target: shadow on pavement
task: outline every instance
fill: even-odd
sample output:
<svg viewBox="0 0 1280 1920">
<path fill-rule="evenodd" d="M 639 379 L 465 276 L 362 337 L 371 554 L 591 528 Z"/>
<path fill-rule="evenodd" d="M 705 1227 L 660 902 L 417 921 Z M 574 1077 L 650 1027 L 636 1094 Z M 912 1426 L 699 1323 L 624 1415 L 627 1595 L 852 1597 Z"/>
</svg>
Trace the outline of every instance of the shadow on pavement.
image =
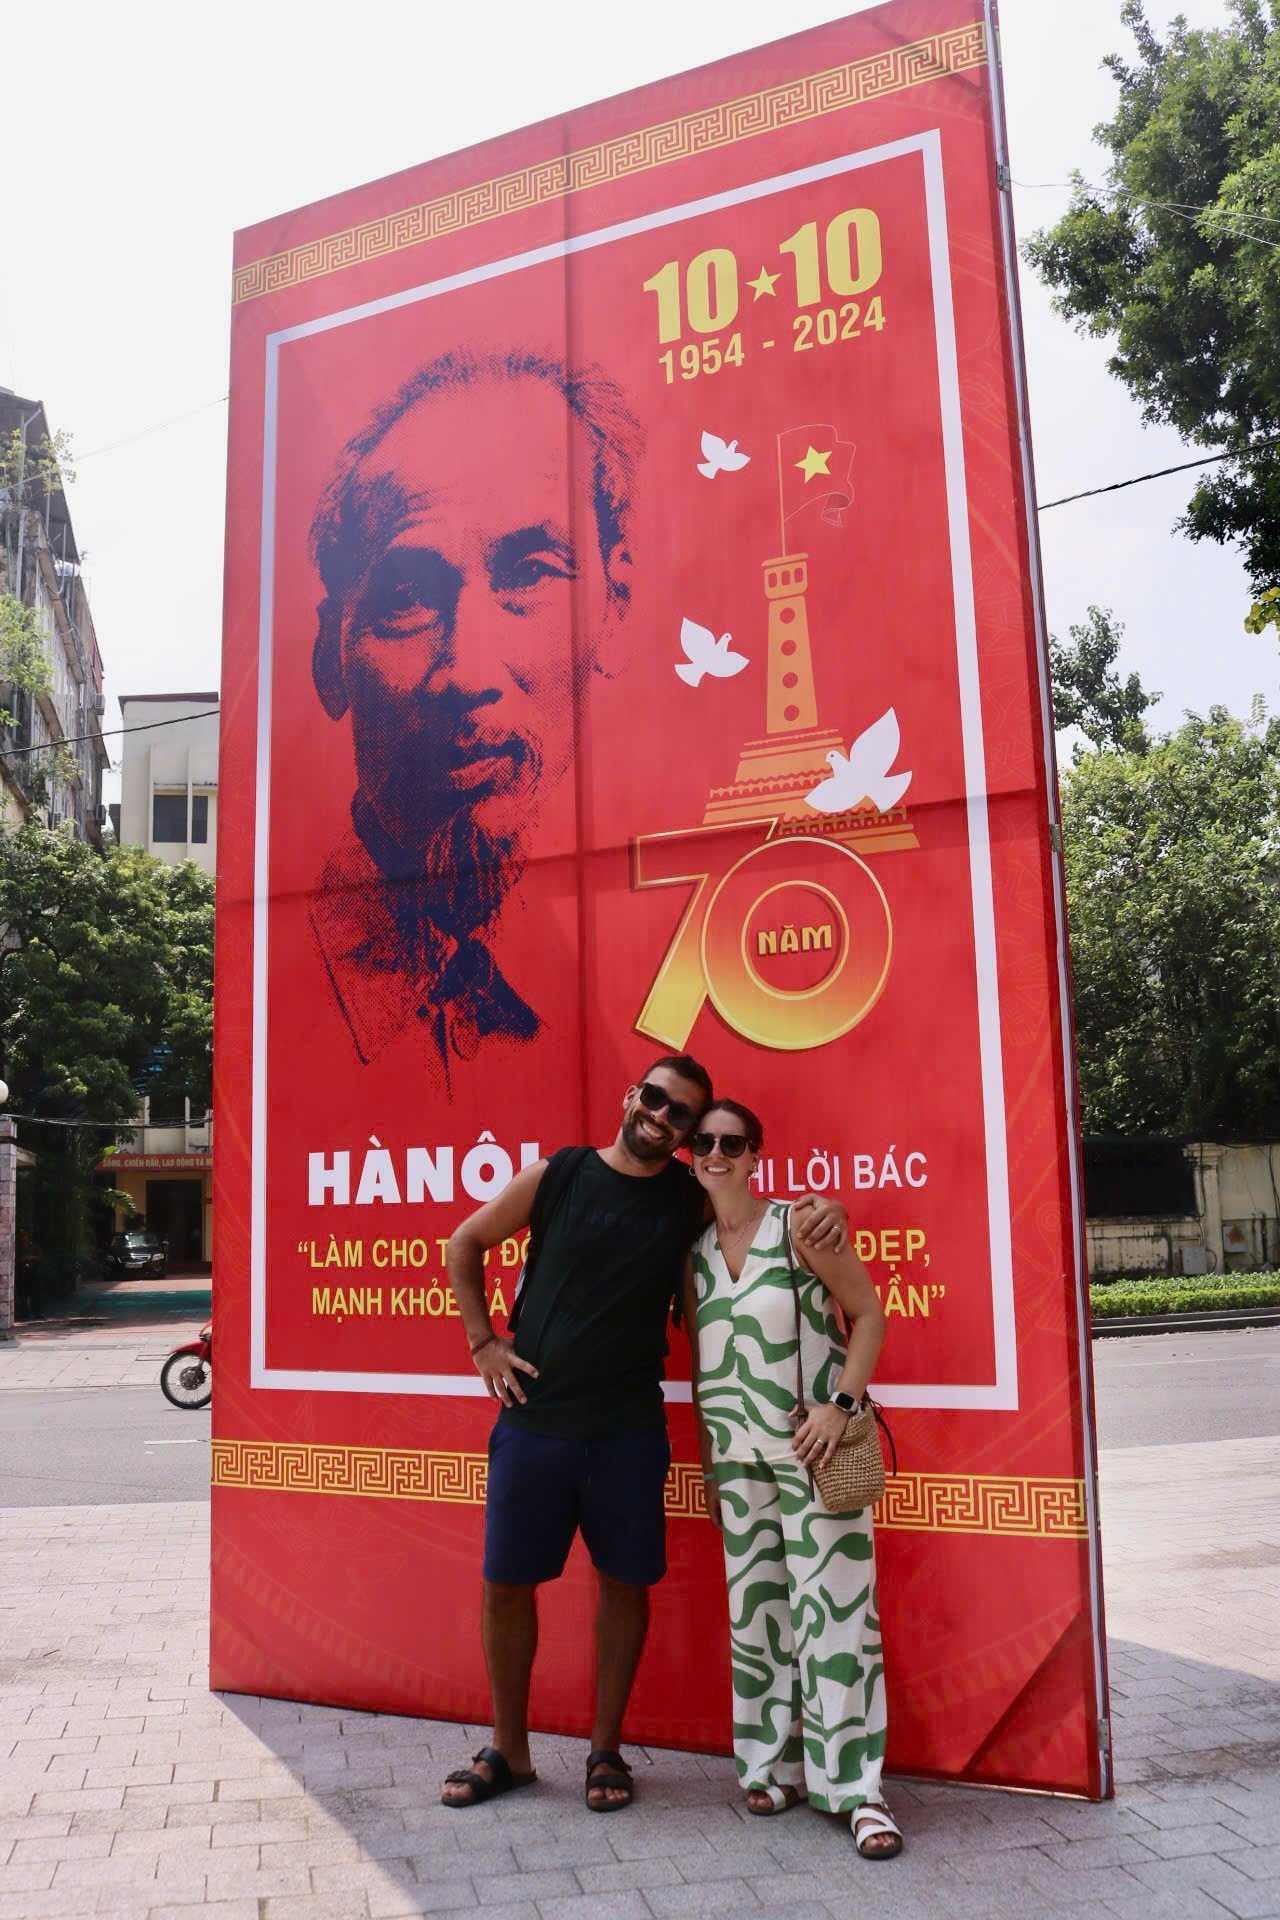
<svg viewBox="0 0 1280 1920">
<path fill-rule="evenodd" d="M 838 1908 L 855 1888 L 867 1912 L 983 1916 L 1026 1914 L 1063 1897 L 1073 1869 L 1098 1875 L 1096 1912 L 1159 1912 L 1178 1887 L 1195 1890 L 1188 1913 L 1214 1904 L 1200 1887 L 1225 1873 L 1248 1887 L 1250 1849 L 1271 1846 L 1280 1809 L 1280 1700 L 1273 1685 L 1257 1677 L 1117 1640 L 1111 1646 L 1118 1793 L 1109 1804 L 890 1778 L 887 1791 L 906 1835 L 906 1852 L 881 1878 L 854 1856 L 846 1822 L 805 1809 L 767 1822 L 746 1817 L 731 1761 L 706 1756 L 628 1748 L 636 1768 L 637 1804 L 609 1824 L 582 1806 L 582 1741 L 534 1735 L 537 1786 L 460 1813 L 439 1805 L 442 1777 L 489 1741 L 488 1729 L 224 1694 L 222 1704 L 289 1772 L 323 1816 L 346 1871 L 335 1866 L 332 1889 L 362 1887 L 381 1901 L 371 1911 L 411 1913 L 592 1894 L 634 1902 L 640 1889 L 672 1888 L 655 1911 L 709 1911 L 733 1890 L 751 1890 L 766 1908 L 812 1898 L 817 1884 Z M 690 1883 L 721 1882 L 700 1905 Z"/>
<path fill-rule="evenodd" d="M 23 1342 L 60 1339 L 70 1334 L 120 1330 L 125 1333 L 150 1324 L 185 1324 L 208 1321 L 212 1306 L 211 1280 L 206 1276 L 185 1280 L 87 1282 L 56 1305 L 58 1310 L 37 1318 L 18 1320 L 14 1330 Z"/>
</svg>

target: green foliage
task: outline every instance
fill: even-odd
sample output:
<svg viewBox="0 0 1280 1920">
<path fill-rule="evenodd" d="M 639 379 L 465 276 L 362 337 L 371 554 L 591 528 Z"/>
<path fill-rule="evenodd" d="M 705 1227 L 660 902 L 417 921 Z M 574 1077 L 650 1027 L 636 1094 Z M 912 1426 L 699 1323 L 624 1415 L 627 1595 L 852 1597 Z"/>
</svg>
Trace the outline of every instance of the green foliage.
<svg viewBox="0 0 1280 1920">
<path fill-rule="evenodd" d="M 54 691 L 47 637 L 35 610 L 10 594 L 0 593 L 0 688 L 10 696 L 17 690 L 33 698 L 49 698 Z M 53 780 L 68 781 L 78 772 L 74 757 L 67 748 L 54 747 L 23 755 L 19 777 L 28 799 L 37 807 L 47 805 Z M 10 707 L 0 702 L 0 727 L 17 725 L 17 717 Z"/>
<path fill-rule="evenodd" d="M 1155 1276 L 1145 1279 L 1090 1285 L 1090 1300 L 1094 1319 L 1152 1314 L 1171 1314 L 1280 1304 L 1280 1273 L 1224 1274 L 1170 1278 Z"/>
<path fill-rule="evenodd" d="M 1162 696 L 1146 692 L 1136 672 L 1122 680 L 1114 669 L 1124 628 L 1109 610 L 1090 605 L 1085 623 L 1070 626 L 1067 644 L 1049 636 L 1055 719 L 1057 728 L 1078 727 L 1095 748 L 1143 754 L 1151 743 L 1144 716 Z"/>
<path fill-rule="evenodd" d="M 49 697 L 52 692 L 52 677 L 45 634 L 35 610 L 9 594 L 0 593 L 0 686 L 10 686 L 37 696 Z M 13 724 L 11 717 L 0 711 L 0 724 Z"/>
<path fill-rule="evenodd" d="M 188 863 L 173 869 L 137 848 L 113 848 L 105 857 L 68 834 L 28 824 L 0 843 L 0 1051 L 0 1075 L 8 1081 L 14 1110 L 56 1118 L 117 1122 L 122 1133 L 136 1116 L 141 1093 L 150 1094 L 155 1121 L 180 1119 L 184 1094 L 201 1115 L 211 1100 L 213 881 Z M 88 1196 L 92 1169 L 116 1135 L 112 1128 L 36 1127 L 19 1128 L 24 1142 L 38 1153 L 35 1235 L 57 1272 L 70 1277 L 88 1254 Z"/>
<path fill-rule="evenodd" d="M 1148 22 L 1142 0 L 1126 0 L 1121 17 L 1136 41 L 1137 60 L 1106 59 L 1120 90 L 1115 115 L 1094 132 L 1110 156 L 1104 187 L 1090 186 L 1077 173 L 1070 208 L 1058 223 L 1028 240 L 1025 257 L 1057 294 L 1055 308 L 1086 334 L 1115 338 L 1110 368 L 1137 400 L 1147 421 L 1173 425 L 1185 440 L 1204 447 L 1238 449 L 1276 434 L 1280 415 L 1280 226 L 1280 5 L 1277 0 L 1231 0 L 1229 25 L 1214 30 L 1192 29 L 1178 16 L 1162 42 Z M 1191 536 L 1240 545 L 1256 596 L 1280 582 L 1280 445 L 1216 467 L 1199 481 L 1182 525 Z"/>
<path fill-rule="evenodd" d="M 1245 631 L 1260 635 L 1269 624 L 1280 628 L 1280 586 L 1263 591 L 1251 607 L 1244 623 Z"/>
<path fill-rule="evenodd" d="M 64 483 L 75 480 L 70 436 L 62 431 L 26 442 L 20 428 L 15 427 L 6 435 L 0 435 L 0 488 L 13 495 L 22 494 L 29 497 L 33 490 L 64 491 Z"/>
<path fill-rule="evenodd" d="M 166 1047 L 165 1066 L 150 1090 L 172 1110 L 185 1090 L 202 1111 L 210 1098 L 212 926 L 213 881 L 190 866 L 171 868 L 136 848 L 115 848 L 105 858 L 70 835 L 28 825 L 0 843 L 0 922 L 7 935 L 0 957 L 0 1071 L 13 1089 L 14 1105 L 52 1113 L 73 1112 L 101 1120 L 132 1117 L 141 1075 Z"/>
<path fill-rule="evenodd" d="M 1191 714 L 1177 731 L 1139 753 L 1087 753 L 1063 774 L 1063 826 L 1081 1088 L 1086 1132 L 1178 1134 L 1203 1139 L 1275 1138 L 1280 1122 L 1280 722 L 1260 714 L 1248 725 L 1215 707 L 1206 718 Z"/>
</svg>

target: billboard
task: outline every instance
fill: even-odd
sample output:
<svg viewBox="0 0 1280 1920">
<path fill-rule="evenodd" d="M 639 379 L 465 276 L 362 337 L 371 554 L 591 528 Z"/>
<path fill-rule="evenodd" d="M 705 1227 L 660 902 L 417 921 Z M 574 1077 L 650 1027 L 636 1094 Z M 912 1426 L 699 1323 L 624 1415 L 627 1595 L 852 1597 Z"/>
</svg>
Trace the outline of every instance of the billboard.
<svg viewBox="0 0 1280 1920">
<path fill-rule="evenodd" d="M 994 25 L 978 0 L 901 0 L 430 164 L 240 234 L 236 245 L 219 860 L 217 1326 L 220 1365 L 214 1448 L 214 1685 L 477 1721 L 488 1712 L 476 1623 L 489 1402 L 467 1355 L 442 1258 L 451 1227 L 526 1164 L 565 1143 L 612 1139 L 624 1090 L 658 1054 L 688 1048 L 766 1119 L 765 1191 L 838 1194 L 890 1318 L 876 1390 L 893 1419 L 901 1468 L 877 1517 L 893 1769 L 1098 1794 L 1109 1789 L 1080 1204 L 1055 791 Z M 675 1456 L 668 1492 L 670 1560 L 629 1731 L 652 1744 L 728 1745 L 727 1641 L 719 1542 L 703 1516 L 685 1343 L 673 1334 L 666 1389 Z M 589 1571 L 578 1560 L 545 1605 L 534 1723 L 586 1731 Z M 514 1239 L 490 1256 L 491 1310 L 508 1310 L 523 1249 Z"/>
</svg>

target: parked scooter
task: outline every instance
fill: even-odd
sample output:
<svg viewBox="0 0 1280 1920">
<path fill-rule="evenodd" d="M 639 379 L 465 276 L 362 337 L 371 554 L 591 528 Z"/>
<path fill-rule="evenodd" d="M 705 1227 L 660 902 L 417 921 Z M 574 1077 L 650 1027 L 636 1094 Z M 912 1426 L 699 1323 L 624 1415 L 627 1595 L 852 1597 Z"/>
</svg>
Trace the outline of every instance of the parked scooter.
<svg viewBox="0 0 1280 1920">
<path fill-rule="evenodd" d="M 164 1395 L 175 1407 L 185 1410 L 203 1408 L 209 1404 L 212 1394 L 212 1325 L 203 1328 L 198 1340 L 177 1348 L 166 1361 L 161 1371 L 160 1382 Z"/>
</svg>

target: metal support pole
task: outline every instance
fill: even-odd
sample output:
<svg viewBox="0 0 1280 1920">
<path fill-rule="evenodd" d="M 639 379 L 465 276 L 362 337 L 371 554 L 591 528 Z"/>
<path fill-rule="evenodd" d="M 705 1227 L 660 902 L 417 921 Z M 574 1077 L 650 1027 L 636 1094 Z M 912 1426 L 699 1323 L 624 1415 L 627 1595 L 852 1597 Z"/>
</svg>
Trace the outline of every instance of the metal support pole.
<svg viewBox="0 0 1280 1920">
<path fill-rule="evenodd" d="M 0 1116 L 0 1342 L 14 1338 L 17 1177 L 17 1125 L 12 1118 Z"/>
</svg>

